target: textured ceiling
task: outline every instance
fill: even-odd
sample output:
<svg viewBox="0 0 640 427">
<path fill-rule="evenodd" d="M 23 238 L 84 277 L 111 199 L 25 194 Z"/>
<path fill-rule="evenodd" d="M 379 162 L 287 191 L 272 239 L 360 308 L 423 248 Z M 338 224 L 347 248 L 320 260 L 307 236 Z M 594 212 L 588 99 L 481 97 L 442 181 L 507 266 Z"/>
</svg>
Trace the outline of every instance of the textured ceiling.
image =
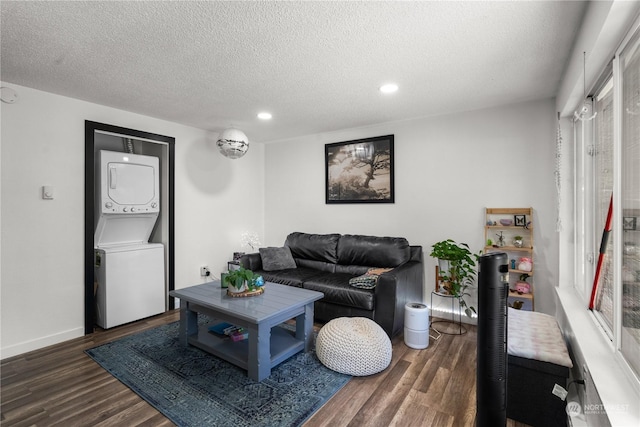
<svg viewBox="0 0 640 427">
<path fill-rule="evenodd" d="M 231 124 L 243 130 L 252 141 L 267 141 L 417 117 L 432 116 L 555 96 L 587 3 L 570 1 L 432 2 L 190 2 L 181 1 L 43 2 L 11 1 L 0 1 L 1 20 L 0 77 L 4 81 L 218 132 Z M 401 87 L 396 94 L 384 96 L 376 90 L 381 84 L 392 81 Z M 270 122 L 258 121 L 256 113 L 265 110 L 274 114 Z"/>
</svg>

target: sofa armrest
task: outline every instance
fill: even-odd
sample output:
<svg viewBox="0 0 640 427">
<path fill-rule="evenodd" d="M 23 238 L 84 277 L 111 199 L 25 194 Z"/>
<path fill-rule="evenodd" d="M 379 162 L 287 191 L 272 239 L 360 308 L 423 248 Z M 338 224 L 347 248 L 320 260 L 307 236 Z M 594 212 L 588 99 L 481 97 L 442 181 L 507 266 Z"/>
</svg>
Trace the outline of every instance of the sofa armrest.
<svg viewBox="0 0 640 427">
<path fill-rule="evenodd" d="M 240 265 L 244 268 L 254 271 L 262 270 L 262 263 L 260 253 L 253 253 L 249 254 L 246 254 L 240 257 Z"/>
<path fill-rule="evenodd" d="M 423 296 L 424 272 L 422 261 L 410 261 L 384 274 L 380 275 L 375 291 L 374 321 L 380 325 L 391 338 L 403 330 L 404 326 L 405 305 L 410 302 L 423 302 Z"/>
</svg>

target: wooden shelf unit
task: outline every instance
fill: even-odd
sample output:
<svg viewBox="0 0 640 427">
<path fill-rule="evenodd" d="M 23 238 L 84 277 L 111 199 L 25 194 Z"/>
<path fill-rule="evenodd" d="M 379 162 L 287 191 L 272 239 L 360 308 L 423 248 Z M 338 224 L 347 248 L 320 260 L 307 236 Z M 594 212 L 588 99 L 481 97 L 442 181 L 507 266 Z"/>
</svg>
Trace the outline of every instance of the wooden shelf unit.
<svg viewBox="0 0 640 427">
<path fill-rule="evenodd" d="M 522 301 L 522 309 L 534 311 L 535 307 L 534 289 L 533 278 L 535 269 L 534 254 L 534 237 L 533 208 L 486 208 L 485 217 L 484 236 L 485 240 L 484 253 L 495 252 L 504 252 L 508 254 L 510 284 L 509 301 L 510 306 L 517 301 Z M 515 284 L 523 273 L 529 276 L 527 280 L 530 286 L 530 293 L 520 294 L 515 291 Z M 517 269 L 520 257 L 530 258 L 532 262 L 532 271 L 526 271 Z M 513 243 L 513 237 L 518 235 L 523 237 L 523 247 L 516 247 Z M 525 216 L 524 225 L 515 225 L 515 215 Z M 504 239 L 504 246 L 498 246 L 498 235 L 501 231 Z M 512 220 L 512 225 L 503 225 L 499 222 L 502 218 Z M 511 260 L 515 260 L 515 268 L 512 267 Z M 490 238 L 493 245 L 487 244 Z"/>
</svg>

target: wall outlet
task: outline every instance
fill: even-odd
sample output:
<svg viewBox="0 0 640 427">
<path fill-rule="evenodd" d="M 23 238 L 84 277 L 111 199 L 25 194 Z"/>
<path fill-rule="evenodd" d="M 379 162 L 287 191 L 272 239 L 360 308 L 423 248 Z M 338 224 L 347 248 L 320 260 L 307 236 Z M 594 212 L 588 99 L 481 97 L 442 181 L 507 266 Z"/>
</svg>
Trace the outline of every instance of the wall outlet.
<svg viewBox="0 0 640 427">
<path fill-rule="evenodd" d="M 208 267 L 209 266 L 202 266 L 200 269 L 200 274 L 202 277 L 206 277 L 210 275 L 210 271 Z"/>
</svg>

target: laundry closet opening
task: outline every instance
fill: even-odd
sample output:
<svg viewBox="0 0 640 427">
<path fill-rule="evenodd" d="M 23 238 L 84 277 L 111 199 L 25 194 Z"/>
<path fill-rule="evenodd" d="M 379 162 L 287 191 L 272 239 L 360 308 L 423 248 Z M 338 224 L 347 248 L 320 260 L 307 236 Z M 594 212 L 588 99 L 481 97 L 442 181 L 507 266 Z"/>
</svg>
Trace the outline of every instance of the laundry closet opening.
<svg viewBox="0 0 640 427">
<path fill-rule="evenodd" d="M 91 121 L 85 121 L 85 334 L 93 333 L 96 326 L 106 329 L 174 309 L 174 301 L 166 295 L 174 288 L 174 166 L 175 138 Z"/>
</svg>

